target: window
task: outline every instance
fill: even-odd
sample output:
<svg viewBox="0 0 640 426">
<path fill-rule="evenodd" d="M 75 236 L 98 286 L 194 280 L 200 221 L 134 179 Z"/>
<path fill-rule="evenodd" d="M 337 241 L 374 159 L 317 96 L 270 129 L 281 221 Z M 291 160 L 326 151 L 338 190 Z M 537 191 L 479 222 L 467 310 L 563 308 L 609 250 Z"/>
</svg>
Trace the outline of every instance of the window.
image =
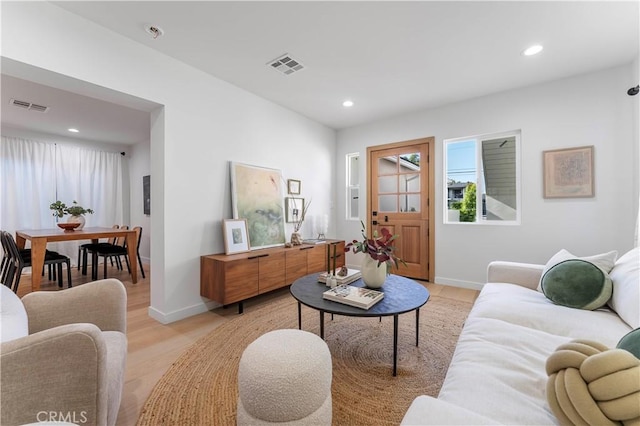
<svg viewBox="0 0 640 426">
<path fill-rule="evenodd" d="M 346 192 L 347 196 L 346 205 L 346 220 L 359 220 L 359 162 L 359 153 L 346 154 L 346 180 L 347 188 Z"/>
<path fill-rule="evenodd" d="M 520 224 L 520 130 L 503 133 L 444 140 L 445 187 L 444 192 L 444 223 L 509 224 Z"/>
</svg>

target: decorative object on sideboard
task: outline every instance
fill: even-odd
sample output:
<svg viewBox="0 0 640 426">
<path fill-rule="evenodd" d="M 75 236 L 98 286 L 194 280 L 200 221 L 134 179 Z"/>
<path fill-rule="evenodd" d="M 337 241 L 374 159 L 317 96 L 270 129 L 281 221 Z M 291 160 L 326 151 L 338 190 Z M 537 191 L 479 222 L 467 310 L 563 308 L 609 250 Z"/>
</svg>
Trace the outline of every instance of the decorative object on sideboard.
<svg viewBox="0 0 640 426">
<path fill-rule="evenodd" d="M 287 216 L 287 222 L 294 222 L 294 231 L 291 236 L 291 243 L 294 245 L 299 245 L 303 244 L 303 239 L 300 231 L 304 221 L 311 202 L 305 204 L 304 199 L 300 198 L 289 197 L 285 200 Z"/>
<path fill-rule="evenodd" d="M 282 246 L 286 243 L 283 198 L 283 182 L 280 170 L 249 165 L 234 162 L 230 162 L 232 205 L 234 219 L 246 219 L 247 223 L 249 239 L 251 243 L 251 250 L 270 247 Z"/>
<path fill-rule="evenodd" d="M 543 161 L 544 165 L 543 176 L 544 198 L 569 198 L 590 197 L 594 197 L 594 184 L 593 167 L 594 159 L 593 154 L 594 146 L 584 146 L 581 147 L 543 151 Z"/>
<path fill-rule="evenodd" d="M 79 224 L 76 228 L 80 230 L 84 228 L 85 222 L 84 214 L 92 214 L 95 212 L 89 208 L 85 208 L 80 205 L 74 200 L 72 206 L 68 206 L 64 203 L 58 200 L 51 204 L 49 209 L 53 211 L 53 216 L 58 218 L 62 218 L 66 214 L 71 215 L 67 221 L 69 223 L 77 223 Z"/>
<path fill-rule="evenodd" d="M 244 219 L 223 219 L 223 230 L 225 249 L 225 254 L 229 255 L 230 254 L 241 253 L 250 251 L 250 243 L 247 228 L 247 221 Z"/>
<path fill-rule="evenodd" d="M 372 238 L 367 238 L 364 224 L 361 220 L 363 241 L 354 240 L 345 246 L 345 252 L 353 250 L 354 253 L 365 253 L 361 270 L 363 282 L 370 288 L 380 288 L 384 283 L 393 266 L 398 268 L 400 263 L 407 264 L 395 254 L 396 247 L 393 244 L 399 235 L 392 235 L 387 228 L 382 228 L 379 236 L 377 230 L 373 231 Z"/>
</svg>

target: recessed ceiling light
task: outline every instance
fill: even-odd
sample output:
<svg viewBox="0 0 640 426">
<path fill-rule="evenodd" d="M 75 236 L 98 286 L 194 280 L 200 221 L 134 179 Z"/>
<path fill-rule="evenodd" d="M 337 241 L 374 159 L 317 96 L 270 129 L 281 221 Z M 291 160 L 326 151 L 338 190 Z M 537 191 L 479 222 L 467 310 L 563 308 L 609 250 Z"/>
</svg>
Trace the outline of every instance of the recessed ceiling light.
<svg viewBox="0 0 640 426">
<path fill-rule="evenodd" d="M 78 133 L 79 131 L 78 129 L 74 128 L 69 128 L 68 130 L 69 132 Z"/>
<path fill-rule="evenodd" d="M 535 55 L 539 53 L 543 50 L 543 46 L 541 45 L 533 45 L 526 49 L 522 52 L 522 55 L 526 56 L 530 56 Z"/>
<path fill-rule="evenodd" d="M 341 104 L 345 107 L 352 107 L 354 104 L 354 102 L 350 100 L 346 100 Z"/>
</svg>

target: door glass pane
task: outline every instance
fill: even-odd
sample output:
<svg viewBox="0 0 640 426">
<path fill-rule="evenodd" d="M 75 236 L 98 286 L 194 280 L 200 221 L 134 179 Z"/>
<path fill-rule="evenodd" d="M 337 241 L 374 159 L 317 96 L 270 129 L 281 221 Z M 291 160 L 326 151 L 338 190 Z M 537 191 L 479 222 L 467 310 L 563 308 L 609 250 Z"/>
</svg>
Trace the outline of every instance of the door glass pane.
<svg viewBox="0 0 640 426">
<path fill-rule="evenodd" d="M 405 194 L 400 196 L 400 212 L 420 212 L 420 194 Z"/>
<path fill-rule="evenodd" d="M 399 176 L 400 184 L 399 192 L 420 192 L 420 174 L 404 174 Z"/>
<path fill-rule="evenodd" d="M 379 207 L 378 212 L 384 212 L 391 213 L 398 212 L 397 199 L 398 199 L 397 195 L 381 195 L 377 198 L 379 198 Z"/>
<path fill-rule="evenodd" d="M 401 155 L 400 172 L 415 171 L 420 171 L 420 153 L 418 152 L 406 154 Z"/>
<path fill-rule="evenodd" d="M 398 160 L 396 156 L 390 156 L 384 157 L 379 159 L 378 164 L 378 175 L 397 173 L 397 162 Z"/>
<path fill-rule="evenodd" d="M 394 193 L 398 192 L 397 183 L 397 175 L 391 176 L 382 176 L 378 177 L 378 193 Z"/>
</svg>

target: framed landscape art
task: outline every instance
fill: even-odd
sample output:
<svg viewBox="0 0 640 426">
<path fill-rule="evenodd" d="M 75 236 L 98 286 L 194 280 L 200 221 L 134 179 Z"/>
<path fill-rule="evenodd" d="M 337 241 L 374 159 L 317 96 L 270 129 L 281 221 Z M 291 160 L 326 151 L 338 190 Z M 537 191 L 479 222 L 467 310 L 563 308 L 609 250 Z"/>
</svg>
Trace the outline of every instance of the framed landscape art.
<svg viewBox="0 0 640 426">
<path fill-rule="evenodd" d="M 251 250 L 261 248 L 283 245 L 286 241 L 284 224 L 285 224 L 283 201 L 283 180 L 280 170 L 250 165 L 234 162 L 230 162 L 231 176 L 231 187 L 233 215 L 234 219 L 246 219 L 251 246 Z"/>
<path fill-rule="evenodd" d="M 593 154 L 593 146 L 586 146 L 582 147 L 543 151 L 543 161 L 544 165 L 543 176 L 544 198 L 567 198 L 590 197 L 594 197 Z"/>
</svg>

